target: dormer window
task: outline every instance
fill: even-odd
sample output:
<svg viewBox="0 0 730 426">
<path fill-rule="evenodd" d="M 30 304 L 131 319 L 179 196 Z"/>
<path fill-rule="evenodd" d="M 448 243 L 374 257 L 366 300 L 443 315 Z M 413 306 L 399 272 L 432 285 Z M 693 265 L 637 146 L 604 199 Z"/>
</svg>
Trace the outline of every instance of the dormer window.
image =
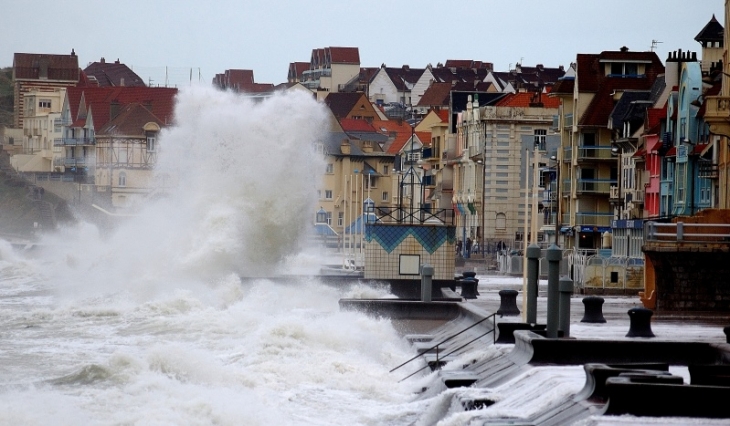
<svg viewBox="0 0 730 426">
<path fill-rule="evenodd" d="M 635 62 L 622 62 L 618 61 L 616 62 L 610 62 L 607 67 L 606 71 L 609 77 L 642 77 L 643 75 L 639 69 L 639 63 Z"/>
</svg>

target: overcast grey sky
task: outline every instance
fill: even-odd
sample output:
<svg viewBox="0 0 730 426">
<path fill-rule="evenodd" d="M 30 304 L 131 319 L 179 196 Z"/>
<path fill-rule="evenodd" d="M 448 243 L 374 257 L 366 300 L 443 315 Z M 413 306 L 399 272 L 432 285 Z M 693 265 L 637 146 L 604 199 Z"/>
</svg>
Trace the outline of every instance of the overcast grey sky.
<svg viewBox="0 0 730 426">
<path fill-rule="evenodd" d="M 471 59 L 492 62 L 498 71 L 506 71 L 518 61 L 529 67 L 539 63 L 549 67 L 568 66 L 578 53 L 597 53 L 626 46 L 633 50 L 650 50 L 653 40 L 658 40 L 656 51 L 662 61 L 675 49 L 699 51 L 701 46 L 693 39 L 713 15 L 724 25 L 724 0 L 571 0 L 473 1 L 393 0 L 388 1 L 298 0 L 197 0 L 5 0 L 3 6 L 3 36 L 0 45 L 0 66 L 11 66 L 14 52 L 68 54 L 74 48 L 81 67 L 105 57 L 107 61 L 120 60 L 154 85 L 163 83 L 167 66 L 169 83 L 188 82 L 191 68 L 195 77 L 210 82 L 215 74 L 232 68 L 252 69 L 257 83 L 277 83 L 286 82 L 288 63 L 298 61 L 309 62 L 312 49 L 330 46 L 358 46 L 362 66 L 409 66 L 420 68 L 450 59 Z"/>
</svg>

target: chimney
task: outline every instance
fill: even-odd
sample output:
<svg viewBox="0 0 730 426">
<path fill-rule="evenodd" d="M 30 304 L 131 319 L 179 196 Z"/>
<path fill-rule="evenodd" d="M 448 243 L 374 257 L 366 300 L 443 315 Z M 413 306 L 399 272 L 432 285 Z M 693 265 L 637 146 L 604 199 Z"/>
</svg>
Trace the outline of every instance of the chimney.
<svg viewBox="0 0 730 426">
<path fill-rule="evenodd" d="M 629 48 L 626 46 L 622 46 L 620 49 L 621 52 L 625 52 L 624 53 L 629 51 Z"/>
<path fill-rule="evenodd" d="M 105 58 L 103 57 L 100 58 L 100 63 L 105 64 Z"/>
<path fill-rule="evenodd" d="M 340 151 L 341 149 L 342 154 L 346 155 L 350 155 L 351 149 L 350 143 L 349 140 L 345 139 L 343 139 L 340 146 Z"/>
</svg>

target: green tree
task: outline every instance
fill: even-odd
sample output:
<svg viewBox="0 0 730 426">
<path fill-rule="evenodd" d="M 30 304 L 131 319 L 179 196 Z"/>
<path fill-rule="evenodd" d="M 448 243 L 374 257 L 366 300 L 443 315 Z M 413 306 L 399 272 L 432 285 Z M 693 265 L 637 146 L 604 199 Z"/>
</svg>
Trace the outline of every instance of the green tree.
<svg viewBox="0 0 730 426">
<path fill-rule="evenodd" d="M 0 126 L 5 126 L 10 127 L 13 125 L 14 103 L 14 90 L 12 78 L 12 67 L 0 68 Z"/>
</svg>

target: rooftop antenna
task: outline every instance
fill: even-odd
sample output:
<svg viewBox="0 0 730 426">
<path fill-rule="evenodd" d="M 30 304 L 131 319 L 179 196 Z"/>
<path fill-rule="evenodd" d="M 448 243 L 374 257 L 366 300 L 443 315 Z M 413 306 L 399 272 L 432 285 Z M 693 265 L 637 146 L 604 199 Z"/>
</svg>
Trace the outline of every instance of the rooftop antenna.
<svg viewBox="0 0 730 426">
<path fill-rule="evenodd" d="M 653 52 L 654 52 L 656 48 L 657 48 L 659 43 L 663 43 L 664 42 L 654 39 L 651 42 L 651 46 L 650 51 Z"/>
</svg>

